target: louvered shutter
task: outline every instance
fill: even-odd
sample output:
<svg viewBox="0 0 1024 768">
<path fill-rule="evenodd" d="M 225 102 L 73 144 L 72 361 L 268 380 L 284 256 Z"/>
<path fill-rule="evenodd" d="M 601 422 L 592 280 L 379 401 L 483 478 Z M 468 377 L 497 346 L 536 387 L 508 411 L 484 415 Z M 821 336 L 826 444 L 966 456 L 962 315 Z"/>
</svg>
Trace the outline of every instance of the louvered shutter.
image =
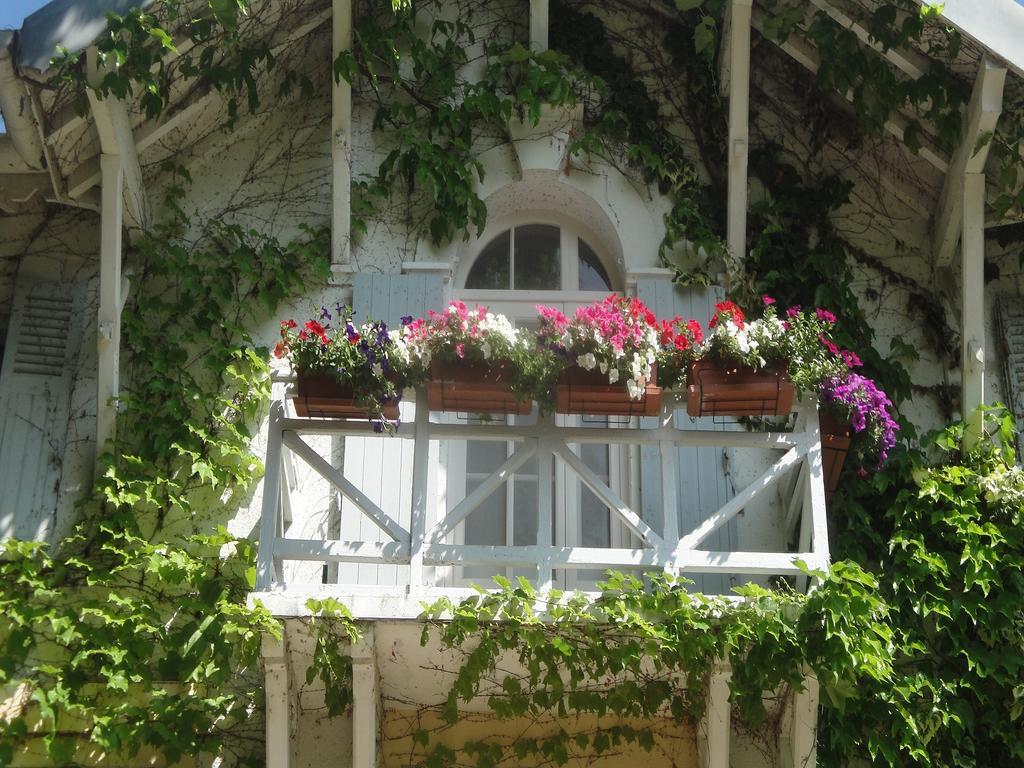
<svg viewBox="0 0 1024 768">
<path fill-rule="evenodd" d="M 408 530 L 413 468 L 413 442 L 408 440 L 392 440 L 385 438 L 350 438 L 344 439 L 344 475 L 388 514 L 401 513 L 400 524 Z M 353 284 L 353 315 L 359 323 L 367 320 L 384 321 L 389 327 L 398 327 L 403 316 L 424 317 L 428 310 L 440 311 L 443 300 L 443 279 L 436 275 L 356 274 Z M 338 574 L 340 583 L 399 585 L 408 583 L 407 566 L 340 564 Z M 387 536 L 346 499 L 341 503 L 340 538 L 344 540 L 387 541 Z M 410 429 L 414 418 L 414 402 L 404 402 L 399 405 L 402 422 Z"/>
<path fill-rule="evenodd" d="M 82 292 L 70 284 L 21 280 L 17 289 L 8 331 L 0 381 L 0 539 L 11 537 L 32 540 L 47 540 L 54 528 L 68 425 L 70 396 L 81 338 Z"/>
<path fill-rule="evenodd" d="M 997 323 L 999 335 L 1002 341 L 1004 354 L 1003 375 L 1004 396 L 1006 405 L 1013 414 L 1018 426 L 1017 435 L 1018 463 L 1022 461 L 1024 449 L 1024 436 L 1020 433 L 1024 426 L 1024 297 L 1003 297 L 997 304 Z"/>
<path fill-rule="evenodd" d="M 685 534 L 717 510 L 732 496 L 732 488 L 725 471 L 726 459 L 725 449 L 720 447 L 685 447 L 676 449 L 679 471 L 679 532 Z M 638 280 L 637 294 L 659 318 L 671 318 L 677 315 L 706 324 L 713 314 L 715 304 L 723 300 L 725 291 L 717 287 L 699 287 L 681 288 L 666 280 Z M 658 446 L 641 446 L 641 493 L 643 515 L 660 534 L 662 514 L 660 454 Z M 677 427 L 702 430 L 724 430 L 737 428 L 734 422 L 720 417 L 691 419 L 683 409 L 676 411 L 674 419 Z M 701 544 L 699 548 L 714 551 L 732 551 L 738 548 L 735 519 L 721 528 Z M 732 586 L 727 576 L 707 574 L 685 574 L 696 583 L 691 590 L 712 594 L 728 593 Z M 643 426 L 656 426 L 655 419 L 643 419 Z"/>
</svg>

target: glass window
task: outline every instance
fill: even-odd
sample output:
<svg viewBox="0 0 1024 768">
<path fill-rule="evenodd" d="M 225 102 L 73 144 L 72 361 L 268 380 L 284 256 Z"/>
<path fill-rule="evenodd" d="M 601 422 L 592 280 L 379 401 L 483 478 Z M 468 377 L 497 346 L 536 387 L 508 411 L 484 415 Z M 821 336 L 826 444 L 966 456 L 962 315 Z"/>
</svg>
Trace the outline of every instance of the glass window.
<svg viewBox="0 0 1024 768">
<path fill-rule="evenodd" d="M 487 289 L 506 290 L 511 287 L 510 276 L 510 248 L 511 234 L 510 230 L 506 230 L 491 241 L 479 255 L 473 265 L 466 282 L 466 287 L 474 289 Z"/>
<path fill-rule="evenodd" d="M 611 284 L 606 271 L 595 252 L 583 239 L 579 237 L 578 242 L 579 264 L 579 290 L 588 291 L 598 291 L 611 290 Z"/>
<path fill-rule="evenodd" d="M 514 284 L 514 288 L 520 290 L 559 290 L 561 286 L 560 230 L 558 226 L 540 224 L 515 227 Z"/>
</svg>

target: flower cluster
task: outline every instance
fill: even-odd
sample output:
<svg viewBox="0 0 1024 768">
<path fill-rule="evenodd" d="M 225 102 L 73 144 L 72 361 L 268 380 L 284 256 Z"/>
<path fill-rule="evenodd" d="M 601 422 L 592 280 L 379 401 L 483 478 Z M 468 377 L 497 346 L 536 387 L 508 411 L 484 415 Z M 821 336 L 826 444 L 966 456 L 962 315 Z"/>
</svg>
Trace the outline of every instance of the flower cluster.
<svg viewBox="0 0 1024 768">
<path fill-rule="evenodd" d="M 767 305 L 764 317 L 749 322 L 742 310 L 731 299 L 716 304 L 715 312 L 708 324 L 709 333 L 701 349 L 700 356 L 732 362 L 740 365 L 758 369 L 783 361 L 787 358 L 787 329 L 784 323 L 776 316 L 773 305 Z"/>
<path fill-rule="evenodd" d="M 350 310 L 337 304 L 332 311 L 322 306 L 316 317 L 301 324 L 292 319 L 281 321 L 280 338 L 274 349 L 275 358 L 287 358 L 296 372 L 333 378 L 342 386 L 352 388 L 355 402 L 365 408 L 380 429 L 393 427 L 383 415 L 383 407 L 399 401 L 403 388 L 417 383 L 421 379 L 415 366 L 410 365 L 408 355 L 399 341 L 401 333 L 389 330 L 383 322 L 367 322 L 357 326 L 353 322 Z"/>
<path fill-rule="evenodd" d="M 660 337 L 658 320 L 641 300 L 612 294 L 601 302 L 578 308 L 570 320 L 554 308 L 537 306 L 540 317 L 540 340 L 568 362 L 589 371 L 597 370 L 608 379 L 609 384 L 623 383 L 631 399 L 640 399 L 652 375 L 652 367 L 657 361 Z"/>
<path fill-rule="evenodd" d="M 850 372 L 827 379 L 820 389 L 821 404 L 851 425 L 854 433 L 854 449 L 862 475 L 868 468 L 877 469 L 884 464 L 896 442 L 896 432 L 900 429 L 892 414 L 893 406 L 887 395 L 870 379 L 855 373 Z"/>
<path fill-rule="evenodd" d="M 658 358 L 659 372 L 659 380 L 662 385 L 671 388 L 684 388 L 690 365 L 695 360 L 704 341 L 704 334 L 700 323 L 693 319 L 686 320 L 677 315 L 673 319 L 661 321 Z"/>
<path fill-rule="evenodd" d="M 490 312 L 486 307 L 480 306 L 470 310 L 464 302 L 453 300 L 443 312 L 428 311 L 428 319 L 409 319 L 403 330 L 403 340 L 411 357 L 419 360 L 427 367 L 432 359 L 451 361 L 462 360 L 482 362 L 515 360 L 528 348 L 530 341 L 514 327 L 509 319 L 503 315 Z"/>
</svg>

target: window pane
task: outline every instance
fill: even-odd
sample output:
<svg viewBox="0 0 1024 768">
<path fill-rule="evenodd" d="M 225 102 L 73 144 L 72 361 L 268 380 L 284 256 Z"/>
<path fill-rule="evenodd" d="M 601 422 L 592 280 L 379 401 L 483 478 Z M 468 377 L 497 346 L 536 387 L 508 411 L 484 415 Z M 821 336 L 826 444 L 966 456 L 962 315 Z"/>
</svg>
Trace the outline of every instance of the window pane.
<svg viewBox="0 0 1024 768">
<path fill-rule="evenodd" d="M 557 226 L 538 224 L 515 227 L 515 249 L 514 288 L 521 290 L 557 290 L 561 289 L 560 276 L 560 231 Z"/>
<path fill-rule="evenodd" d="M 610 511 L 598 497 L 588 488 L 581 484 L 581 544 L 585 547 L 610 547 Z M 609 484 L 609 473 L 608 446 L 599 444 L 582 444 L 580 451 L 581 459 L 605 484 Z"/>
<path fill-rule="evenodd" d="M 473 289 L 501 289 L 506 290 L 510 288 L 510 231 L 506 231 L 493 239 L 481 252 L 472 267 L 466 282 L 466 288 Z"/>
<path fill-rule="evenodd" d="M 581 237 L 578 242 L 579 262 L 579 289 L 587 291 L 598 291 L 611 290 L 611 285 L 606 270 L 593 250 Z"/>
<path fill-rule="evenodd" d="M 506 488 L 503 484 L 497 489 L 473 512 L 466 519 L 464 525 L 464 540 L 466 544 L 493 545 L 506 545 Z M 505 460 L 507 445 L 504 441 L 467 441 L 467 460 L 466 493 L 471 493 Z M 503 570 L 488 566 L 468 566 L 463 569 L 463 577 L 481 584 L 489 585 L 493 575 Z"/>
</svg>

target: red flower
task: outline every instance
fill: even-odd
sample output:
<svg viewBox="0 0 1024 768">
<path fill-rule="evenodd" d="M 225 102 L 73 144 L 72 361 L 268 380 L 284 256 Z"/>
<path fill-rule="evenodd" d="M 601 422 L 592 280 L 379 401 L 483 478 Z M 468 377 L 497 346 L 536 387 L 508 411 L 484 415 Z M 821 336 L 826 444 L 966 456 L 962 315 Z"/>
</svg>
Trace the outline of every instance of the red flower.
<svg viewBox="0 0 1024 768">
<path fill-rule="evenodd" d="M 819 338 L 822 344 L 834 355 L 839 355 L 840 351 L 838 347 L 832 341 L 827 338 L 822 334 L 819 334 Z"/>
<path fill-rule="evenodd" d="M 687 321 L 686 325 L 692 335 L 695 344 L 699 344 L 703 342 L 704 337 L 702 328 L 698 321 L 692 319 Z"/>
<path fill-rule="evenodd" d="M 318 322 L 314 320 L 309 320 L 305 325 L 305 329 L 319 337 L 320 341 L 324 344 L 328 344 L 328 339 L 324 327 Z"/>
<path fill-rule="evenodd" d="M 830 324 L 835 324 L 837 320 L 836 316 L 831 312 L 827 310 L 821 308 L 817 308 L 816 311 L 818 318 Z"/>
<path fill-rule="evenodd" d="M 274 356 L 279 359 L 283 357 L 287 352 L 287 346 L 282 342 L 278 342 L 275 347 L 273 351 Z"/>
<path fill-rule="evenodd" d="M 281 329 L 294 329 L 297 325 L 296 321 L 292 319 L 281 321 Z"/>
</svg>

